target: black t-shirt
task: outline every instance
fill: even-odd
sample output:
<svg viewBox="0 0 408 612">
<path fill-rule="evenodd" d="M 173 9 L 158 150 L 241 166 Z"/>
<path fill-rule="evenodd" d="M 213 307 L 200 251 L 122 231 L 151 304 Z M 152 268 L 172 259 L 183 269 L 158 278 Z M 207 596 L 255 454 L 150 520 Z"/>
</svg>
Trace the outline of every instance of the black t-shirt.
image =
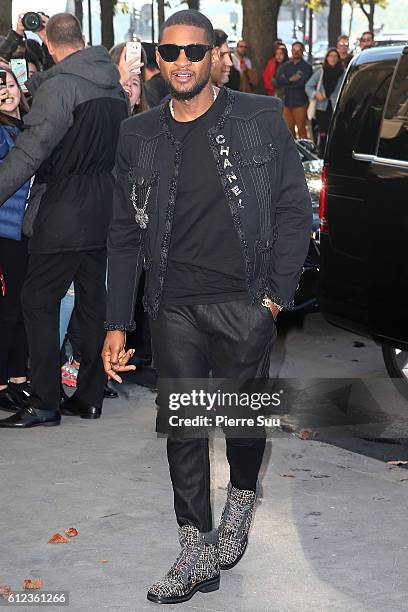
<svg viewBox="0 0 408 612">
<path fill-rule="evenodd" d="M 178 184 L 166 275 L 162 301 L 163 305 L 178 304 L 197 304 L 223 302 L 247 298 L 242 249 L 216 166 L 213 154 L 210 148 L 207 131 L 216 124 L 226 105 L 226 91 L 221 89 L 215 102 L 205 114 L 190 122 L 178 122 L 173 119 L 167 106 L 167 111 L 170 128 L 176 139 L 183 143 L 183 152 Z"/>
</svg>

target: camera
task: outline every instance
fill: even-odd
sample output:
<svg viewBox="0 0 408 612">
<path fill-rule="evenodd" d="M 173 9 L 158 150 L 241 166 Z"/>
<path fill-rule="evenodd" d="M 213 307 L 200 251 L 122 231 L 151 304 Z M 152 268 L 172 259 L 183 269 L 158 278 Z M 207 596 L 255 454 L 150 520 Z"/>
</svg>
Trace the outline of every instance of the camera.
<svg viewBox="0 0 408 612">
<path fill-rule="evenodd" d="M 24 28 L 24 30 L 28 31 L 37 32 L 43 29 L 42 16 L 43 14 L 45 17 L 45 13 L 41 12 L 28 12 L 23 15 L 22 19 L 22 23 Z"/>
</svg>

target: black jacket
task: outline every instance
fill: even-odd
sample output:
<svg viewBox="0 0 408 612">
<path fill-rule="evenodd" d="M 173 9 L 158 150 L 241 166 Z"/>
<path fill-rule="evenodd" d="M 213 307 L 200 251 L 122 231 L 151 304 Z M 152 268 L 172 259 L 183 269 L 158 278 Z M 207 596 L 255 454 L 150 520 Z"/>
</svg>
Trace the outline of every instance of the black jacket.
<svg viewBox="0 0 408 612">
<path fill-rule="evenodd" d="M 47 253 L 88 250 L 105 248 L 108 227 L 112 212 L 113 170 L 116 146 L 121 121 L 128 116 L 127 98 L 119 82 L 119 73 L 104 47 L 90 47 L 73 53 L 46 72 L 36 74 L 26 83 L 33 96 L 33 103 L 30 112 L 24 117 L 25 129 L 18 137 L 15 145 L 0 168 L 0 205 L 35 173 L 35 181 L 32 191 L 32 198 L 40 199 L 39 212 L 35 219 L 29 249 L 31 253 Z"/>
<path fill-rule="evenodd" d="M 242 249 L 248 294 L 254 303 L 266 294 L 283 307 L 290 309 L 308 248 L 312 218 L 311 203 L 299 154 L 283 119 L 281 101 L 270 97 L 244 94 L 227 89 L 227 106 L 218 123 L 207 134 Z M 128 330 L 134 329 L 134 307 L 140 275 L 143 265 L 147 271 L 144 302 L 145 308 L 153 318 L 157 318 L 165 276 L 183 145 L 176 141 L 169 130 L 164 105 L 123 121 L 117 150 L 114 210 L 108 238 L 108 310 L 106 328 Z M 148 221 L 145 230 L 136 222 L 134 205 L 142 209 L 145 202 Z"/>
</svg>

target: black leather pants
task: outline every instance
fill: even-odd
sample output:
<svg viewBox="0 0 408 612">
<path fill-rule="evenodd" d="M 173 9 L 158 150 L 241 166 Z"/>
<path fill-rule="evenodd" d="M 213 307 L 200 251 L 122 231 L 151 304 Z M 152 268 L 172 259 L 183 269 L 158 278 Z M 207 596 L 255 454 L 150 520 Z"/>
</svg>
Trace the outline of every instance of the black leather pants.
<svg viewBox="0 0 408 612">
<path fill-rule="evenodd" d="M 255 378 L 267 378 L 269 369 L 269 354 L 276 337 L 276 327 L 270 310 L 259 304 L 253 305 L 247 300 L 199 305 L 166 307 L 161 310 L 157 319 L 151 321 L 151 326 L 154 362 L 160 378 L 178 379 L 207 378 L 211 371 L 214 378 L 245 380 Z M 208 437 L 178 438 L 172 433 L 167 440 L 167 453 L 174 494 L 174 504 L 178 525 L 193 524 L 203 533 L 212 530 L 212 518 L 210 500 L 210 469 L 208 443 Z M 230 468 L 230 481 L 236 488 L 255 490 L 259 471 L 265 447 L 265 437 L 250 438 L 226 437 L 227 458 Z M 159 424 L 156 431 L 161 431 Z"/>
</svg>

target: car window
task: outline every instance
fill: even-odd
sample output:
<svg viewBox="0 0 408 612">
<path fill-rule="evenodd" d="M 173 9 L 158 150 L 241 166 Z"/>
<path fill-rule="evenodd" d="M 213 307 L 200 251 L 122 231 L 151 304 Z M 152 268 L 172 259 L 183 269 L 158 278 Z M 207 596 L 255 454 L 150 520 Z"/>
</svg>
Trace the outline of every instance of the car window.
<svg viewBox="0 0 408 612">
<path fill-rule="evenodd" d="M 385 104 L 393 73 L 395 68 L 396 60 L 390 60 L 373 62 L 357 66 L 347 75 L 334 116 L 329 137 L 328 158 L 329 162 L 334 161 L 337 168 L 352 172 L 355 163 L 352 157 L 353 150 L 359 153 L 375 154 L 377 149 L 380 126 Z"/>
<path fill-rule="evenodd" d="M 408 161 L 408 52 L 401 56 L 392 84 L 387 103 L 381 128 L 378 150 L 377 156 L 404 161 Z"/>
<path fill-rule="evenodd" d="M 356 133 L 355 150 L 360 153 L 371 154 L 375 154 L 377 147 L 379 130 L 386 100 L 394 70 L 382 62 L 371 67 L 366 73 L 364 78 L 360 78 L 360 90 L 362 97 L 362 103 L 361 120 Z"/>
</svg>

